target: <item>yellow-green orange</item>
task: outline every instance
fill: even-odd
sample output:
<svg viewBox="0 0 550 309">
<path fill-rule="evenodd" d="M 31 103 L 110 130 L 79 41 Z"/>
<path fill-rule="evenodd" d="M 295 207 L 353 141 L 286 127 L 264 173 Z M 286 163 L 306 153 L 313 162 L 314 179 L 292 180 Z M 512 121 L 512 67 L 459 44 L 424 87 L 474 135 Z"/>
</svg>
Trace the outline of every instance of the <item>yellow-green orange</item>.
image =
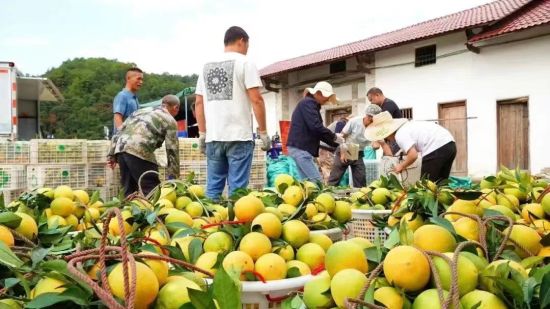
<svg viewBox="0 0 550 309">
<path fill-rule="evenodd" d="M 58 215 L 51 215 L 47 220 L 47 225 L 49 229 L 53 229 L 58 227 L 62 227 L 67 225 L 67 221 L 62 217 Z"/>
<path fill-rule="evenodd" d="M 320 245 L 313 243 L 306 243 L 297 250 L 296 259 L 305 263 L 309 266 L 310 269 L 316 269 L 324 263 L 325 257 L 325 251 Z"/>
<path fill-rule="evenodd" d="M 521 245 L 524 249 L 526 249 L 533 255 L 537 255 L 542 247 L 540 243 L 541 237 L 537 232 L 537 231 L 530 227 L 522 225 L 515 225 L 512 227 L 512 231 L 510 235 L 510 239 L 514 242 Z M 512 243 L 511 244 L 515 246 L 515 251 L 521 258 L 525 258 L 529 256 L 529 253 Z M 503 232 L 506 234 L 510 230 L 507 227 Z"/>
<path fill-rule="evenodd" d="M 389 200 L 391 193 L 388 189 L 384 188 L 377 188 L 372 191 L 372 195 L 371 198 L 374 204 L 379 204 L 383 205 L 387 203 Z"/>
<path fill-rule="evenodd" d="M 451 223 L 453 226 L 457 234 L 465 238 L 465 239 L 478 241 L 479 237 L 479 226 L 477 221 L 467 217 L 463 217 Z M 446 250 L 449 251 L 451 250 Z"/>
<path fill-rule="evenodd" d="M 478 283 L 478 278 L 479 272 L 475 264 L 471 260 L 464 256 L 459 256 L 458 261 L 458 282 L 459 292 L 461 296 L 475 289 Z M 433 262 L 439 274 L 441 285 L 444 290 L 450 290 L 451 282 L 451 266 L 444 260 L 440 257 L 434 257 Z M 453 253 L 445 253 L 445 255 L 451 259 L 453 258 Z M 434 287 L 436 282 L 432 280 Z"/>
<path fill-rule="evenodd" d="M 351 206 L 348 202 L 342 201 L 336 201 L 335 204 L 335 208 L 333 212 L 332 217 L 338 221 L 340 223 L 345 223 L 351 220 L 352 216 L 352 213 Z"/>
<path fill-rule="evenodd" d="M 417 229 L 425 223 L 420 215 L 416 215 L 412 212 L 409 212 L 402 216 L 400 220 L 401 225 L 402 224 L 406 224 L 408 228 L 414 232 Z"/>
<path fill-rule="evenodd" d="M 35 298 L 42 294 L 49 293 L 54 293 L 58 294 L 63 292 L 67 289 L 64 287 L 66 283 L 60 280 L 48 277 L 44 277 L 38 281 L 31 293 L 31 298 Z"/>
<path fill-rule="evenodd" d="M 4 243 L 6 246 L 10 247 L 14 245 L 14 238 L 10 230 L 6 227 L 2 225 L 0 225 L 0 241 Z"/>
<path fill-rule="evenodd" d="M 436 251 L 441 253 L 453 251 L 456 247 L 456 241 L 453 235 L 446 229 L 440 226 L 432 224 L 420 226 L 414 233 L 414 240 L 413 242 L 415 246 L 421 249 L 426 250 Z"/>
<path fill-rule="evenodd" d="M 265 280 L 280 280 L 286 278 L 287 270 L 287 266 L 285 260 L 280 256 L 274 253 L 267 253 L 258 258 L 255 264 L 255 272 L 259 273 Z"/>
<path fill-rule="evenodd" d="M 186 212 L 192 217 L 200 217 L 203 213 L 203 209 L 202 205 L 198 202 L 190 202 L 185 208 L 185 212 Z"/>
<path fill-rule="evenodd" d="M 188 289 L 200 290 L 200 286 L 193 281 L 184 277 L 180 277 L 172 281 L 171 281 L 163 286 L 158 293 L 158 297 L 154 309 L 179 309 L 184 305 L 190 302 L 189 293 Z"/>
<path fill-rule="evenodd" d="M 241 198 L 235 202 L 234 209 L 235 216 L 240 220 L 251 221 L 257 216 L 263 212 L 265 208 L 263 203 L 260 199 L 252 195 L 248 195 Z"/>
<path fill-rule="evenodd" d="M 374 246 L 371 241 L 365 238 L 361 237 L 356 237 L 346 240 L 353 243 L 354 243 L 360 246 L 363 250 Z"/>
<path fill-rule="evenodd" d="M 283 247 L 273 247 L 272 250 L 273 252 L 278 254 L 286 260 L 284 261 L 290 261 L 294 259 L 295 258 L 295 254 L 294 249 L 291 245 L 287 245 Z"/>
<path fill-rule="evenodd" d="M 188 192 L 190 192 L 193 197 L 195 196 L 199 198 L 203 198 L 205 195 L 205 191 L 203 186 L 199 185 L 192 185 L 188 187 Z"/>
<path fill-rule="evenodd" d="M 283 217 L 287 217 L 292 215 L 293 214 L 297 211 L 297 207 L 296 207 L 292 205 L 283 203 L 278 206 L 277 209 L 282 215 Z"/>
<path fill-rule="evenodd" d="M 175 208 L 182 210 L 190 203 L 193 201 L 187 196 L 181 196 L 176 199 Z"/>
<path fill-rule="evenodd" d="M 361 247 L 353 242 L 345 241 L 341 241 L 332 245 L 326 253 L 325 260 L 325 268 L 331 276 L 332 276 L 344 269 L 356 269 L 364 273 L 368 272 L 368 265 L 365 254 Z"/>
<path fill-rule="evenodd" d="M 80 202 L 81 204 L 86 205 L 89 203 L 90 199 L 90 198 L 87 192 L 83 190 L 74 190 L 73 192 L 75 199 L 76 200 Z"/>
<path fill-rule="evenodd" d="M 516 217 L 513 211 L 509 208 L 505 206 L 501 205 L 492 205 L 494 206 L 490 206 L 488 209 L 500 212 L 503 215 L 515 221 Z"/>
<path fill-rule="evenodd" d="M 474 201 L 467 200 L 463 200 L 457 199 L 459 200 L 455 200 L 447 210 L 447 212 L 452 212 L 468 214 L 476 215 L 481 216 L 483 213 L 483 207 L 476 205 Z M 455 221 L 462 217 L 460 214 L 449 214 L 444 217 L 451 221 Z"/>
<path fill-rule="evenodd" d="M 284 192 L 283 197 L 282 195 L 283 200 L 285 203 L 290 205 L 297 206 L 302 202 L 304 198 L 304 194 L 301 187 L 293 185 L 293 186 L 288 187 Z"/>
<path fill-rule="evenodd" d="M 240 279 L 245 280 L 244 272 L 249 272 L 254 270 L 254 262 L 251 257 L 247 253 L 240 251 L 233 251 L 226 255 L 222 263 L 223 268 L 228 272 L 232 272 L 236 274 L 240 274 Z"/>
<path fill-rule="evenodd" d="M 184 211 L 176 209 L 170 211 L 164 220 L 167 225 L 170 232 L 174 232 L 179 229 L 183 227 L 181 226 L 172 226 L 169 224 L 173 223 L 175 224 L 177 223 L 185 225 L 188 227 L 192 227 L 193 225 L 193 219 L 189 214 Z"/>
<path fill-rule="evenodd" d="M 517 211 L 520 203 L 517 197 L 513 195 L 509 194 L 501 194 L 497 195 L 497 204 L 505 206 L 514 211 Z"/>
<path fill-rule="evenodd" d="M 262 213 L 257 216 L 252 222 L 251 227 L 253 231 L 257 231 L 257 229 L 261 229 L 261 232 L 267 236 L 272 239 L 277 239 L 281 236 L 282 232 L 282 224 L 278 217 L 271 213 Z"/>
<path fill-rule="evenodd" d="M 136 285 L 134 307 L 137 309 L 145 309 L 156 299 L 159 289 L 159 282 L 154 272 L 146 265 L 140 262 L 136 262 L 135 266 L 136 266 Z M 125 294 L 123 268 L 122 263 L 118 263 L 111 271 L 108 276 L 108 282 L 113 295 L 121 299 L 125 299 Z M 128 275 L 130 283 L 132 279 L 132 274 L 130 271 Z"/>
<path fill-rule="evenodd" d="M 331 239 L 327 235 L 319 233 L 311 232 L 310 231 L 309 242 L 318 244 L 319 245 L 323 248 L 325 252 L 326 252 L 333 243 Z"/>
<path fill-rule="evenodd" d="M 75 199 L 74 198 L 74 194 L 73 191 L 70 187 L 65 185 L 63 185 L 56 187 L 56 189 L 54 191 L 54 199 L 61 197 L 65 197 L 71 200 Z"/>
<path fill-rule="evenodd" d="M 279 193 L 283 193 L 285 189 L 291 186 L 294 182 L 294 178 L 291 176 L 287 174 L 280 174 L 275 177 L 275 179 L 274 184 L 276 189 Z"/>
<path fill-rule="evenodd" d="M 206 252 L 201 255 L 200 255 L 195 264 L 197 267 L 210 272 L 210 273 L 215 274 L 216 270 L 214 267 L 216 264 L 218 257 L 219 253 L 217 252 Z M 201 277 L 206 277 L 206 274 L 204 274 L 200 272 L 196 272 L 197 275 Z"/>
<path fill-rule="evenodd" d="M 374 300 L 382 304 L 388 309 L 402 309 L 405 303 L 404 299 L 402 295 L 399 291 L 392 287 L 381 287 L 376 289 L 374 293 Z"/>
<path fill-rule="evenodd" d="M 430 289 L 424 291 L 417 296 L 414 301 L 412 305 L 412 309 L 438 309 L 442 308 L 439 298 L 437 289 Z M 444 299 L 447 299 L 448 293 L 445 289 L 443 292 Z"/>
<path fill-rule="evenodd" d="M 161 188 L 160 197 L 166 199 L 170 201 L 174 204 L 176 203 L 177 197 L 176 192 L 174 188 L 170 186 L 171 187 L 163 187 Z"/>
<path fill-rule="evenodd" d="M 154 273 L 157 278 L 158 282 L 160 286 L 164 285 L 167 281 L 169 270 L 168 263 L 164 261 L 156 259 L 151 258 L 149 259 L 144 259 L 143 261 Z M 153 256 L 158 256 L 158 254 L 144 251 L 142 253 Z"/>
<path fill-rule="evenodd" d="M 263 255 L 271 252 L 272 248 L 271 243 L 268 237 L 261 233 L 256 232 L 252 232 L 245 235 L 241 240 L 239 246 L 239 250 L 244 252 L 251 256 L 255 262 L 259 257 Z"/>
<path fill-rule="evenodd" d="M 336 304 L 339 308 L 344 308 L 344 302 L 346 298 L 357 298 L 357 297 L 367 282 L 367 278 L 364 273 L 355 269 L 345 269 L 340 271 L 333 276 L 331 280 L 331 294 Z"/>
<path fill-rule="evenodd" d="M 19 225 L 16 229 L 16 231 L 20 233 L 24 236 L 29 239 L 34 239 L 38 233 L 38 227 L 36 221 L 29 215 L 25 213 L 16 212 L 15 214 L 21 218 L 22 219 Z"/>
<path fill-rule="evenodd" d="M 520 264 L 514 261 L 508 260 L 498 260 L 493 262 L 492 262 L 480 273 L 479 284 L 482 289 L 495 294 L 498 294 L 502 292 L 502 288 L 498 285 L 494 279 L 494 277 L 498 277 L 502 279 L 511 279 L 512 277 L 509 271 L 503 271 L 507 267 L 502 265 L 506 263 L 511 272 L 512 268 L 515 272 L 514 277 L 520 277 L 524 279 L 528 279 L 528 274 L 524 267 Z"/>
<path fill-rule="evenodd" d="M 335 206 L 335 202 L 334 198 L 331 194 L 327 193 L 322 193 L 317 196 L 315 200 L 315 204 L 319 211 L 331 214 L 334 210 Z"/>
<path fill-rule="evenodd" d="M 481 309 L 506 309 L 508 308 L 504 302 L 499 298 L 495 295 L 486 291 L 479 290 L 475 290 L 463 296 L 460 301 L 463 308 L 468 309 L 474 308 Z"/>
<path fill-rule="evenodd" d="M 425 287 L 429 280 L 431 272 L 427 258 L 417 249 L 411 246 L 398 246 L 390 250 L 385 259 L 383 267 L 386 278 L 393 285 L 403 289 L 406 291 L 418 291 Z"/>
<path fill-rule="evenodd" d="M 311 274 L 311 270 L 308 265 L 303 262 L 296 260 L 291 260 L 286 262 L 287 268 L 287 278 L 291 278 Z M 293 274 L 293 271 L 291 271 L 292 268 L 296 268 L 298 270 L 299 274 Z"/>
<path fill-rule="evenodd" d="M 541 204 L 533 203 L 531 204 L 527 204 L 523 206 L 521 213 L 523 219 L 528 223 L 532 223 L 534 220 L 543 219 L 545 213 L 543 209 Z"/>
<path fill-rule="evenodd" d="M 204 242 L 203 248 L 205 252 L 227 252 L 231 250 L 233 245 L 233 239 L 228 233 L 219 231 L 220 232 L 215 232 L 209 235 Z"/>
<path fill-rule="evenodd" d="M 282 238 L 292 246 L 292 247 L 297 248 L 301 247 L 303 244 L 307 243 L 309 239 L 310 231 L 308 227 L 302 222 L 297 220 L 291 220 L 284 223 L 283 225 Z"/>
<path fill-rule="evenodd" d="M 52 214 L 57 215 L 64 217 L 69 215 L 71 214 L 75 211 L 76 207 L 75 203 L 71 199 L 64 197 L 59 197 L 54 199 L 51 203 L 50 208 L 52 210 Z"/>
<path fill-rule="evenodd" d="M 331 278 L 329 274 L 325 271 L 316 276 L 305 284 L 304 289 L 303 300 L 307 308 L 330 308 L 334 303 L 329 291 L 331 286 Z"/>
</svg>

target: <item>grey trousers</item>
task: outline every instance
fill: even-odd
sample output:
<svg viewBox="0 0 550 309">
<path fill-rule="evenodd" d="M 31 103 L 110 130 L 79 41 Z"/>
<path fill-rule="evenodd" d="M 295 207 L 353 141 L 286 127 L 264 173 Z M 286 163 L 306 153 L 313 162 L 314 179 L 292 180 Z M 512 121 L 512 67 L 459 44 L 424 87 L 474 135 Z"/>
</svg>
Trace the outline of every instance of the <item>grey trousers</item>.
<svg viewBox="0 0 550 309">
<path fill-rule="evenodd" d="M 366 172 L 364 163 L 362 158 L 364 152 L 360 151 L 358 160 L 348 161 L 344 163 L 340 159 L 340 149 L 337 149 L 335 153 L 334 158 L 332 169 L 329 178 L 328 184 L 332 186 L 338 185 L 341 179 L 348 167 L 351 167 L 351 170 L 353 182 L 353 187 L 358 188 L 366 186 Z"/>
</svg>

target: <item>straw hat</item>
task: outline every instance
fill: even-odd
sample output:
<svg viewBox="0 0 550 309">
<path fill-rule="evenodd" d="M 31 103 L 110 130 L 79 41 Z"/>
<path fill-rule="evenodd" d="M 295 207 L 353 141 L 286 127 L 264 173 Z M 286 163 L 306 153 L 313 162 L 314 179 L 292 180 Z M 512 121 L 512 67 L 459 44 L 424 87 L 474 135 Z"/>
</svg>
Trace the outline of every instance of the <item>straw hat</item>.
<svg viewBox="0 0 550 309">
<path fill-rule="evenodd" d="M 316 84 L 313 88 L 306 88 L 306 91 L 312 95 L 319 91 L 320 91 L 323 96 L 330 99 L 329 100 L 330 102 L 335 103 L 340 100 L 336 97 L 335 93 L 334 93 L 332 85 L 325 81 L 321 81 Z"/>
<path fill-rule="evenodd" d="M 366 139 L 372 141 L 379 141 L 384 139 L 396 131 L 404 124 L 409 120 L 402 118 L 393 119 L 391 115 L 387 110 L 383 112 L 373 116 L 373 121 L 365 130 L 364 134 Z"/>
</svg>

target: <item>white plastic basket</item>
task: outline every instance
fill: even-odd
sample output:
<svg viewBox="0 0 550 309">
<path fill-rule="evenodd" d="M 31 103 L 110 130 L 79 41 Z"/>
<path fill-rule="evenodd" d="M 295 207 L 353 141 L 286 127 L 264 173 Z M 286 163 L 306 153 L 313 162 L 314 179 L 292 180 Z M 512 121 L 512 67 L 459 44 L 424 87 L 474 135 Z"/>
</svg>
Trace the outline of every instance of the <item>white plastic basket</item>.
<svg viewBox="0 0 550 309">
<path fill-rule="evenodd" d="M 281 304 L 283 300 L 279 300 L 279 299 L 303 288 L 305 284 L 313 278 L 312 274 L 300 277 L 280 280 L 269 281 L 265 283 L 258 281 L 249 282 L 243 281 L 242 284 L 242 289 L 241 300 L 243 309 L 271 309 L 282 308 Z M 206 279 L 208 284 L 212 283 L 212 279 Z"/>
<path fill-rule="evenodd" d="M 199 143 L 197 138 L 179 138 L 179 153 L 180 161 L 184 160 L 187 161 L 202 161 L 206 160 L 206 156 L 201 153 L 200 150 Z"/>
<path fill-rule="evenodd" d="M 415 184 L 420 179 L 421 175 L 421 169 L 422 159 L 420 155 L 419 155 L 416 161 L 400 173 L 398 174 L 393 173 L 394 167 L 405 160 L 406 156 L 402 156 L 402 160 L 399 156 L 395 157 L 385 156 L 381 158 L 380 165 L 380 169 L 379 174 L 386 176 L 390 174 L 394 174 L 404 187 L 409 187 Z"/>
<path fill-rule="evenodd" d="M 85 143 L 87 143 L 87 163 L 107 163 L 107 157 L 111 144 L 111 140 L 89 140 Z"/>
<path fill-rule="evenodd" d="M 55 188 L 60 185 L 67 185 L 74 189 L 85 189 L 88 187 L 87 182 L 87 166 L 84 164 L 71 164 L 67 165 L 27 165 L 27 185 L 28 189 L 32 190 L 43 187 Z"/>
<path fill-rule="evenodd" d="M 254 157 L 250 173 L 249 188 L 256 190 L 263 190 L 266 185 L 267 181 L 266 161 L 256 160 L 255 161 L 256 157 Z"/>
<path fill-rule="evenodd" d="M 366 238 L 371 241 L 375 241 L 377 237 L 378 238 L 383 241 L 387 239 L 388 234 L 383 230 L 378 228 L 372 224 L 371 219 L 376 215 L 387 215 L 391 214 L 391 210 L 372 210 L 352 209 L 352 220 L 350 225 L 350 229 L 349 238 L 358 237 Z"/>
<path fill-rule="evenodd" d="M 338 227 L 335 227 L 337 228 L 333 228 L 324 230 L 314 230 L 310 231 L 310 234 L 322 234 L 326 235 L 334 242 L 340 241 L 344 239 L 343 238 L 344 234 L 342 229 Z"/>
<path fill-rule="evenodd" d="M 23 165 L 0 165 L 0 190 L 6 190 L 25 189 L 27 180 L 26 177 L 26 167 Z"/>
<path fill-rule="evenodd" d="M 30 142 L 22 141 L 13 142 L 9 141 L 0 141 L 0 164 L 26 164 L 30 163 Z"/>
<path fill-rule="evenodd" d="M 87 154 L 87 140 L 71 139 L 36 139 L 31 141 L 30 143 L 31 164 L 60 163 L 83 164 L 88 161 Z"/>
<path fill-rule="evenodd" d="M 365 171 L 366 177 L 366 181 L 367 185 L 380 178 L 380 160 L 374 159 L 364 159 Z"/>
<path fill-rule="evenodd" d="M 113 170 L 105 163 L 101 163 L 97 164 L 87 164 L 88 182 L 88 188 L 103 188 L 112 186 L 120 183 L 120 172 L 118 164 Z"/>
<path fill-rule="evenodd" d="M 0 192 L 3 194 L 4 198 L 4 204 L 7 205 L 13 201 L 14 201 L 19 198 L 19 196 L 23 194 L 25 191 L 25 189 L 17 189 L 13 190 L 1 190 Z"/>
</svg>

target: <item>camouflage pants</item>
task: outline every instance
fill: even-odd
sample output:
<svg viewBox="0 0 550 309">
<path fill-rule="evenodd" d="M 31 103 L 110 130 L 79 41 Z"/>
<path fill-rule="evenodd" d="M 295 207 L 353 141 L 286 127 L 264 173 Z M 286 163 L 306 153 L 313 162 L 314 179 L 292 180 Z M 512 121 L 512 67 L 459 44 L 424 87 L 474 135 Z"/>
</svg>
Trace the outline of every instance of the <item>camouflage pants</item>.
<svg viewBox="0 0 550 309">
<path fill-rule="evenodd" d="M 322 148 L 320 148 L 319 153 L 318 162 L 323 180 L 324 183 L 327 184 L 331 172 L 334 159 L 334 154 L 331 152 Z"/>
</svg>

